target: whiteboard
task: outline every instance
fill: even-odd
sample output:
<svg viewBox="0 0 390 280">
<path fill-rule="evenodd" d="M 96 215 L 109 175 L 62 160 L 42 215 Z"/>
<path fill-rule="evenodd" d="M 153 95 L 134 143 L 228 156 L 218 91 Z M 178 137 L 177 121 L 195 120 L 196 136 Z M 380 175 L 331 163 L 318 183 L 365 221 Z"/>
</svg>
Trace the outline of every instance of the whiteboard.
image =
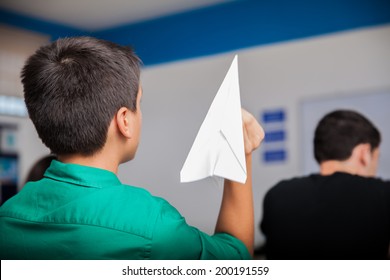
<svg viewBox="0 0 390 280">
<path fill-rule="evenodd" d="M 348 95 L 342 95 L 331 97 L 307 100 L 303 100 L 300 105 L 301 113 L 301 133 L 302 137 L 301 146 L 301 169 L 304 175 L 319 172 L 319 167 L 314 158 L 313 143 L 315 128 L 320 119 L 327 113 L 337 109 L 346 109 L 355 110 L 361 113 L 373 122 L 376 127 L 380 130 L 381 134 L 380 154 L 378 172 L 378 176 L 384 179 L 390 179 L 390 94 L 390 90 L 384 90 L 379 92 Z"/>
</svg>

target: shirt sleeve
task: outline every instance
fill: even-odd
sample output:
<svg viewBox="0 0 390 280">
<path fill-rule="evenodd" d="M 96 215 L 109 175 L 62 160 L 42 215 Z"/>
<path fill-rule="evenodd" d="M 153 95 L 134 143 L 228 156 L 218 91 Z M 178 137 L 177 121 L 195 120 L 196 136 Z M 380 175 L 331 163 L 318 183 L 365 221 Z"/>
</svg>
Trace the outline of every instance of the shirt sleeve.
<svg viewBox="0 0 390 280">
<path fill-rule="evenodd" d="M 188 225 L 185 220 L 176 209 L 167 202 L 163 200 L 161 210 L 157 218 L 154 231 L 150 250 L 152 259 L 181 259 L 185 260 L 194 259 L 201 259 L 205 260 L 210 259 L 252 259 L 245 245 L 238 239 L 226 233 L 218 233 L 210 236 L 194 227 Z"/>
</svg>

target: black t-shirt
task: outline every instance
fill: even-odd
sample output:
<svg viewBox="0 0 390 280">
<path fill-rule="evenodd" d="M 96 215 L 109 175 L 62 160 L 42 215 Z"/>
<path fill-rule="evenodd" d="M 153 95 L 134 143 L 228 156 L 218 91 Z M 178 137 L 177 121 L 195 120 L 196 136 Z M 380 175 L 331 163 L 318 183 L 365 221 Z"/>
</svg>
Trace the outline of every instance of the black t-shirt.
<svg viewBox="0 0 390 280">
<path fill-rule="evenodd" d="M 338 172 L 329 176 L 314 175 L 282 181 L 268 191 L 264 199 L 263 208 L 263 219 L 261 223 L 261 229 L 266 237 L 266 258 L 271 259 L 386 259 L 388 255 L 390 235 L 390 183 L 374 178 L 367 178 Z"/>
</svg>

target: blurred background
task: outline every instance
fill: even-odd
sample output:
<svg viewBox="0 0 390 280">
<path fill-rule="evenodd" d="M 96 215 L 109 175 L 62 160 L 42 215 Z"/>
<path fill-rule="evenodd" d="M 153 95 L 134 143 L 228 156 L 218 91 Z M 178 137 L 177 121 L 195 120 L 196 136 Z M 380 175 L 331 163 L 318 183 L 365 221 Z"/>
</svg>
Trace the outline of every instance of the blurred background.
<svg viewBox="0 0 390 280">
<path fill-rule="evenodd" d="M 24 107 L 23 92 L 20 80 L 20 71 L 26 58 L 40 46 L 61 37 L 89 35 L 133 46 L 144 63 L 142 77 L 143 91 L 143 128 L 141 144 L 135 160 L 121 166 L 119 176 L 123 183 L 143 187 L 155 195 L 164 197 L 181 212 L 189 223 L 211 234 L 214 229 L 221 198 L 221 190 L 208 180 L 180 185 L 179 174 L 201 124 L 235 54 L 238 58 L 242 106 L 254 114 L 265 128 L 266 138 L 261 148 L 255 153 L 253 162 L 256 230 L 255 243 L 259 246 L 265 241 L 257 226 L 262 216 L 262 202 L 265 192 L 279 180 L 319 171 L 313 157 L 312 144 L 314 128 L 320 118 L 329 111 L 342 108 L 358 110 L 372 120 L 381 130 L 383 139 L 380 158 L 379 177 L 390 179 L 390 53 L 390 0 L 294 0 L 240 0 L 158 0 L 0 0 L 0 171 L 1 197 L 2 202 L 22 188 L 29 169 L 41 157 L 49 153 L 38 137 Z"/>
</svg>

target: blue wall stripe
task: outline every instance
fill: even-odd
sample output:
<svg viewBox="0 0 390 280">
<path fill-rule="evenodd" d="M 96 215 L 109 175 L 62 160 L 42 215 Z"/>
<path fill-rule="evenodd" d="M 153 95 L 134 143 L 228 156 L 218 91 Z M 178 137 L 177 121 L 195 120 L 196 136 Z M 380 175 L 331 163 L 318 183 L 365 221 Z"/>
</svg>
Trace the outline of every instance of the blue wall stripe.
<svg viewBox="0 0 390 280">
<path fill-rule="evenodd" d="M 146 65 L 207 55 L 243 48 L 301 38 L 350 29 L 381 24 L 390 22 L 390 0 L 325 0 L 321 1 L 307 0 L 281 0 L 275 1 L 248 0 L 244 1 L 238 1 L 141 23 L 102 31 L 94 35 L 124 44 L 132 44 Z"/>
<path fill-rule="evenodd" d="M 0 22 L 15 27 L 26 29 L 40 33 L 50 36 L 52 40 L 56 40 L 57 38 L 69 36 L 75 36 L 86 35 L 90 34 L 85 31 L 67 26 L 34 18 L 25 16 L 20 14 L 9 11 L 4 9 L 0 9 Z"/>
<path fill-rule="evenodd" d="M 275 0 L 271 1 L 261 0 L 240 0 L 152 20 L 91 33 L 91 35 L 116 42 L 121 44 L 134 46 L 145 65 L 149 65 L 225 52 L 255 46 L 314 36 L 341 31 L 390 23 L 390 0 Z M 0 21 L 36 31 L 49 34 L 54 38 L 88 33 L 81 30 L 63 26 L 0 11 Z"/>
</svg>

